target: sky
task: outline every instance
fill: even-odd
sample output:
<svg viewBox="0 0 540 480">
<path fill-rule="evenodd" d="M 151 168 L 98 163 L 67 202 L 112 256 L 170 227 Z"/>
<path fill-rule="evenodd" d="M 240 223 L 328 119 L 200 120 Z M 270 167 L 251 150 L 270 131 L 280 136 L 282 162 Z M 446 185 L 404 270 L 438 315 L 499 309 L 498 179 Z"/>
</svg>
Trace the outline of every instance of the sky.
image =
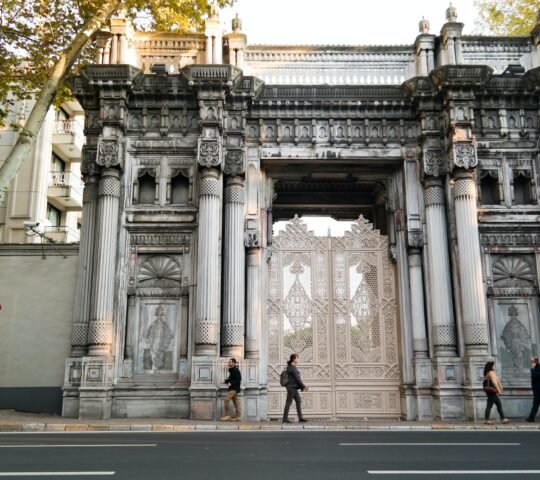
<svg viewBox="0 0 540 480">
<path fill-rule="evenodd" d="M 439 34 L 442 26 L 445 22 L 445 13 L 449 4 L 449 0 L 236 0 L 235 5 L 222 11 L 221 16 L 227 31 L 231 30 L 231 20 L 237 12 L 243 23 L 243 30 L 248 38 L 248 44 L 338 44 L 361 45 L 392 45 L 413 44 L 418 32 L 418 24 L 422 17 L 430 21 L 430 33 Z M 475 24 L 477 13 L 473 0 L 452 0 L 458 12 L 458 21 L 465 24 L 464 33 L 469 34 L 478 29 Z"/>
</svg>

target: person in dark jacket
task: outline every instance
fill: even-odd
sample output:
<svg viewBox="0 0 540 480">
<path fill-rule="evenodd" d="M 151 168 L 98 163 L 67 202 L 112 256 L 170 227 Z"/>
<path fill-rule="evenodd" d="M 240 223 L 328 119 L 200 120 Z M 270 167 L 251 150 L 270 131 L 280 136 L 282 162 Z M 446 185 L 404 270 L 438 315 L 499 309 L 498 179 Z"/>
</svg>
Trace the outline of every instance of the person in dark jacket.
<svg viewBox="0 0 540 480">
<path fill-rule="evenodd" d="M 225 416 L 220 419 L 224 421 L 232 420 L 241 421 L 241 409 L 239 395 L 241 388 L 241 373 L 239 369 L 235 358 L 230 358 L 228 363 L 229 369 L 228 368 L 229 376 L 224 383 L 228 385 L 228 393 L 225 398 L 224 402 L 225 406 Z M 230 405 L 231 401 L 235 404 L 236 415 L 233 419 L 231 415 L 231 409 Z"/>
<path fill-rule="evenodd" d="M 538 362 L 538 357 L 533 357 L 530 359 L 531 369 L 531 379 L 533 394 L 533 405 L 530 413 L 526 421 L 530 422 L 534 422 L 537 413 L 540 406 L 540 366 Z"/>
<path fill-rule="evenodd" d="M 299 354 L 291 354 L 290 359 L 287 363 L 288 382 L 286 386 L 287 391 L 287 395 L 282 422 L 285 423 L 292 423 L 288 418 L 289 411 L 293 400 L 295 401 L 299 422 L 306 422 L 307 420 L 303 418 L 301 407 L 301 399 L 298 390 L 307 391 L 308 389 L 301 380 L 299 371 L 298 371 L 297 366 L 299 363 Z"/>
</svg>

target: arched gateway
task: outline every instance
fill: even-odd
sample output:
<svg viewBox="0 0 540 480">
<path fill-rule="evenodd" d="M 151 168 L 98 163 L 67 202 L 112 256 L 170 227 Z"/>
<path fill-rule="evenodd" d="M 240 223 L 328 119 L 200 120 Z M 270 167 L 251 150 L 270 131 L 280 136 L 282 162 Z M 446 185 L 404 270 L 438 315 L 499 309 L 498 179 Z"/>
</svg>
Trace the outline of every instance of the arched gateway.
<svg viewBox="0 0 540 480">
<path fill-rule="evenodd" d="M 268 414 L 270 418 L 281 418 L 285 396 L 284 389 L 279 384 L 279 374 L 291 352 L 300 354 L 303 381 L 309 386 L 309 391 L 302 395 L 305 416 L 324 419 L 395 418 L 401 414 L 399 386 L 400 382 L 396 299 L 395 294 L 394 267 L 391 263 L 388 238 L 381 235 L 362 215 L 343 236 L 315 236 L 297 216 L 287 224 L 285 230 L 274 236 L 269 267 L 267 311 L 268 333 Z"/>
<path fill-rule="evenodd" d="M 322 418 L 479 418 L 483 411 L 482 368 L 487 359 L 496 357 L 508 392 L 504 410 L 512 416 L 524 415 L 529 402 L 528 354 L 538 353 L 539 210 L 538 99 L 540 76 L 537 28 L 531 38 L 463 37 L 452 6 L 440 37 L 422 31 L 413 45 L 398 47 L 264 47 L 247 45 L 245 34 L 234 30 L 223 43 L 218 18 L 208 18 L 206 35 L 134 34 L 121 22 L 96 37 L 99 48 L 98 64 L 88 66 L 70 83 L 86 114 L 86 139 L 81 168 L 85 183 L 79 269 L 71 351 L 66 363 L 63 414 L 83 418 L 160 416 L 217 419 L 222 411 L 227 358 L 233 356 L 242 360 L 244 419 L 259 420 L 280 416 L 283 399 L 276 377 L 291 351 L 301 353 L 303 374 L 313 390 L 304 396 L 307 414 Z M 295 213 L 356 221 L 344 238 L 318 237 L 308 233 Z M 272 239 L 273 222 L 290 220 L 288 228 Z"/>
</svg>

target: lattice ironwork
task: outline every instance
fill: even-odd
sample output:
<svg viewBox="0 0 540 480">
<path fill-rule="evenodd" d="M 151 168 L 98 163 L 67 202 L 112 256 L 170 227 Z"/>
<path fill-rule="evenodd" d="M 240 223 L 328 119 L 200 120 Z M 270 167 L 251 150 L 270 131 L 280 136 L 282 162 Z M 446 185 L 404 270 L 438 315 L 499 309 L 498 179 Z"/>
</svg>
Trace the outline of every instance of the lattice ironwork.
<svg viewBox="0 0 540 480">
<path fill-rule="evenodd" d="M 400 416 L 397 316 L 393 267 L 389 259 L 387 238 L 374 229 L 368 221 L 360 217 L 342 237 L 316 237 L 299 218 L 295 217 L 273 240 L 273 253 L 270 259 L 267 307 L 268 329 L 268 346 L 269 416 L 275 418 L 281 417 L 285 396 L 284 388 L 279 385 L 279 374 L 291 352 L 300 354 L 302 377 L 311 390 L 303 395 L 303 407 L 306 415 L 313 418 L 336 419 L 359 418 L 394 418 Z"/>
</svg>

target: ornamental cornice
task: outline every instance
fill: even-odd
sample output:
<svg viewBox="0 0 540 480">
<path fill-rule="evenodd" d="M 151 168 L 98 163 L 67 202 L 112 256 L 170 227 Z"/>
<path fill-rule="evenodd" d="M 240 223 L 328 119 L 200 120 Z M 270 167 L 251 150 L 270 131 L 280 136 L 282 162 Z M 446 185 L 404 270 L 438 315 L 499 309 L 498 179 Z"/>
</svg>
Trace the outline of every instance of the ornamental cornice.
<svg viewBox="0 0 540 480">
<path fill-rule="evenodd" d="M 493 68 L 483 65 L 446 65 L 434 70 L 430 74 L 430 79 L 438 90 L 455 87 L 467 87 L 471 88 L 483 86 L 489 81 L 493 73 Z"/>
<path fill-rule="evenodd" d="M 184 77 L 190 86 L 196 88 L 206 87 L 210 85 L 215 87 L 219 87 L 229 91 L 238 85 L 242 79 L 242 71 L 238 68 L 232 65 L 225 65 L 210 64 L 208 65 L 193 65 L 187 66 L 180 70 L 180 74 Z"/>
<path fill-rule="evenodd" d="M 540 90 L 540 67 L 538 67 L 525 72 L 527 73 L 523 76 L 529 89 L 533 90 L 538 91 Z"/>
</svg>

